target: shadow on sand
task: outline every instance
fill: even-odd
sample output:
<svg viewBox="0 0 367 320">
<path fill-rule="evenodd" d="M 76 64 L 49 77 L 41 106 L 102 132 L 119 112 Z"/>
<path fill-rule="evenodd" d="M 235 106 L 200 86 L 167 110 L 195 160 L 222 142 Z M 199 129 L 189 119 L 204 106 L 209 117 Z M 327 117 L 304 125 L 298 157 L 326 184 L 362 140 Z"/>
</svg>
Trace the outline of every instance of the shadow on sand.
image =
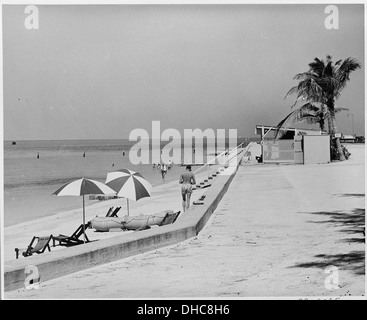
<svg viewBox="0 0 367 320">
<path fill-rule="evenodd" d="M 344 197 L 356 197 L 360 198 L 361 197 L 365 197 L 365 194 L 353 193 L 350 193 L 346 194 L 334 194 L 335 196 Z"/>
<path fill-rule="evenodd" d="M 314 256 L 319 260 L 313 262 L 296 264 L 296 265 L 292 267 L 301 268 L 320 268 L 324 269 L 328 266 L 332 265 L 340 268 L 344 270 L 349 270 L 353 271 L 357 275 L 365 275 L 365 251 L 352 251 L 352 252 L 345 254 L 328 255 L 324 254 Z"/>
<path fill-rule="evenodd" d="M 357 243 L 364 244 L 365 240 L 364 232 L 365 228 L 365 209 L 361 208 L 356 208 L 349 212 L 344 211 L 322 212 L 308 212 L 308 214 L 325 216 L 326 220 L 318 221 L 308 221 L 311 223 L 316 223 L 318 224 L 325 223 L 331 224 L 338 229 L 334 232 L 341 232 L 347 235 L 352 235 L 352 237 L 348 237 L 344 239 L 340 240 L 340 242 L 347 243 Z M 330 265 L 333 265 L 341 268 L 345 270 L 351 270 L 357 275 L 365 275 L 365 250 L 353 251 L 347 253 L 331 255 L 325 254 L 320 254 L 315 256 L 315 261 L 307 263 L 300 263 L 293 266 L 293 268 L 325 268 Z M 349 194 L 341 196 L 364 196 L 364 194 Z"/>
</svg>

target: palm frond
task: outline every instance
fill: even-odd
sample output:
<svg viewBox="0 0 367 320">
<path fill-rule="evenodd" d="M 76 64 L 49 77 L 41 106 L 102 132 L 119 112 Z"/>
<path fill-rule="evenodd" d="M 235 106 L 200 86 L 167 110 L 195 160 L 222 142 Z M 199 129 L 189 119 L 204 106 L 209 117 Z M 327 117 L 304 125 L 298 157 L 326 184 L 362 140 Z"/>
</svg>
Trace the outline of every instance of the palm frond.
<svg viewBox="0 0 367 320">
<path fill-rule="evenodd" d="M 351 72 L 352 72 L 362 67 L 361 66 L 361 65 L 356 59 L 352 58 L 346 58 L 336 70 L 335 73 L 335 78 L 338 82 L 338 87 L 337 85 L 335 95 L 336 93 L 339 97 L 341 91 L 345 88 L 346 84 L 350 79 L 349 77 Z"/>
<path fill-rule="evenodd" d="M 331 61 L 329 61 L 327 65 L 325 67 L 323 72 L 323 76 L 326 77 L 331 77 L 333 73 L 333 66 Z"/>
<path fill-rule="evenodd" d="M 324 117 L 320 115 L 322 113 L 321 108 L 312 103 L 308 102 L 291 112 L 283 119 L 277 124 L 276 128 L 275 139 L 281 138 L 290 126 L 300 122 L 305 122 L 309 124 L 315 124 L 320 123 L 320 119 L 323 119 Z"/>
<path fill-rule="evenodd" d="M 337 113 L 343 111 L 349 111 L 349 108 L 337 107 L 338 108 L 334 108 L 334 112 Z"/>
<path fill-rule="evenodd" d="M 305 80 L 311 78 L 315 80 L 319 79 L 319 78 L 318 74 L 317 74 L 313 72 L 308 71 L 308 72 L 299 73 L 294 76 L 293 79 L 296 80 L 302 80 L 300 81 Z"/>
<path fill-rule="evenodd" d="M 295 86 L 291 88 L 287 93 L 284 98 L 285 99 L 290 95 L 291 95 L 297 92 L 298 90 L 298 86 Z"/>
<path fill-rule="evenodd" d="M 309 64 L 310 69 L 309 73 L 310 72 L 318 76 L 321 76 L 323 72 L 324 68 L 324 62 L 321 60 L 317 58 L 315 58 L 313 62 Z"/>
</svg>

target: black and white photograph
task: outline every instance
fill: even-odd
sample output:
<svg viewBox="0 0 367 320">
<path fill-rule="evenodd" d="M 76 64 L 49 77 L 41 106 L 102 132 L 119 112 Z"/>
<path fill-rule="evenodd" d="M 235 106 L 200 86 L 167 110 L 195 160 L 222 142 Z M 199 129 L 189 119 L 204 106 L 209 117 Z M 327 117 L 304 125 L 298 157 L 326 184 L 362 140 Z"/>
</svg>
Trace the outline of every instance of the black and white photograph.
<svg viewBox="0 0 367 320">
<path fill-rule="evenodd" d="M 310 2 L 182 1 L 11 1 L 1 0 L 2 135 L 1 232 L 1 300 L 139 300 L 140 306 L 126 304 L 125 309 L 138 316 L 233 315 L 230 300 L 365 300 L 365 35 L 365 1 Z M 178 300 L 179 308 L 165 305 L 164 300 Z M 194 299 L 211 302 L 193 303 Z"/>
</svg>

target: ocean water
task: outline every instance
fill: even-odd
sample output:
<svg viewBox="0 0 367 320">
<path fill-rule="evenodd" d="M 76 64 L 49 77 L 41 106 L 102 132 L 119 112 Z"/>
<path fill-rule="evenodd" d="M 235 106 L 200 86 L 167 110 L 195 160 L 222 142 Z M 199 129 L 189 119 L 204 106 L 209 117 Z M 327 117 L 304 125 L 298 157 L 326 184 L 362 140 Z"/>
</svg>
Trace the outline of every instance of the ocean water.
<svg viewBox="0 0 367 320">
<path fill-rule="evenodd" d="M 51 194 L 65 183 L 84 177 L 96 180 L 104 183 L 107 173 L 113 171 L 124 168 L 140 172 L 153 186 L 163 184 L 159 170 L 153 170 L 151 164 L 132 165 L 129 158 L 130 148 L 136 143 L 125 140 L 40 140 L 38 141 L 17 141 L 14 146 L 11 141 L 4 141 L 4 225 L 8 226 L 76 208 L 80 208 L 82 204 L 81 197 L 58 197 Z M 167 174 L 165 181 L 178 180 L 180 174 L 185 168 L 176 164 Z M 211 154 L 216 150 L 209 150 L 204 146 L 203 154 Z M 87 205 L 96 201 L 85 197 Z M 185 152 L 193 152 L 191 147 L 189 151 L 182 149 L 182 157 Z"/>
</svg>

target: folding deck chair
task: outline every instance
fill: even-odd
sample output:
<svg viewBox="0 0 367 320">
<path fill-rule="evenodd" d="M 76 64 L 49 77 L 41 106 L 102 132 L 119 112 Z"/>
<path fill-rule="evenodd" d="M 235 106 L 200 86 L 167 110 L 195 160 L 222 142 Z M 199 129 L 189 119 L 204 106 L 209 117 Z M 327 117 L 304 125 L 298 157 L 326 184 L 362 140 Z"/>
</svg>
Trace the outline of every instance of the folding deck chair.
<svg viewBox="0 0 367 320">
<path fill-rule="evenodd" d="M 163 220 L 162 221 L 159 225 L 160 226 L 171 224 L 173 224 L 177 219 L 181 211 L 177 211 L 179 212 L 171 213 L 167 213 Z"/>
<path fill-rule="evenodd" d="M 68 246 L 72 246 L 82 244 L 84 243 L 83 229 L 83 224 L 81 224 L 71 236 L 68 236 L 60 234 L 59 236 L 53 236 L 53 247 L 57 246 L 56 245 L 56 241 L 58 241 L 60 246 L 61 245 Z M 92 222 L 88 222 L 88 223 L 84 225 L 85 230 L 89 228 Z M 86 234 L 85 236 L 85 240 L 86 242 L 90 242 Z M 78 239 L 81 238 L 83 239 Z"/>
<path fill-rule="evenodd" d="M 122 208 L 120 207 L 115 208 L 115 209 L 114 211 L 112 206 L 106 215 L 106 217 L 118 217 L 117 214 L 117 212 Z"/>
<path fill-rule="evenodd" d="M 202 195 L 199 199 L 193 202 L 194 205 L 200 205 L 204 204 L 204 200 L 206 196 L 207 195 Z"/>
<path fill-rule="evenodd" d="M 110 217 L 118 217 L 117 214 L 117 213 L 121 208 L 121 206 L 116 208 L 115 209 L 109 216 Z"/>
<path fill-rule="evenodd" d="M 44 252 L 47 248 L 49 252 L 50 251 L 51 251 L 49 243 L 53 237 L 51 234 L 50 236 L 46 237 L 40 237 L 34 236 L 31 242 L 27 248 L 23 249 L 15 248 L 16 255 L 16 259 L 18 259 L 20 251 L 23 251 L 22 254 L 25 257 L 33 255 L 35 253 L 39 254 Z M 37 239 L 37 242 L 34 246 L 34 243 Z"/>
<path fill-rule="evenodd" d="M 112 212 L 114 207 L 112 207 L 114 206 L 110 207 L 106 215 L 106 217 L 109 217 L 111 213 Z"/>
</svg>

